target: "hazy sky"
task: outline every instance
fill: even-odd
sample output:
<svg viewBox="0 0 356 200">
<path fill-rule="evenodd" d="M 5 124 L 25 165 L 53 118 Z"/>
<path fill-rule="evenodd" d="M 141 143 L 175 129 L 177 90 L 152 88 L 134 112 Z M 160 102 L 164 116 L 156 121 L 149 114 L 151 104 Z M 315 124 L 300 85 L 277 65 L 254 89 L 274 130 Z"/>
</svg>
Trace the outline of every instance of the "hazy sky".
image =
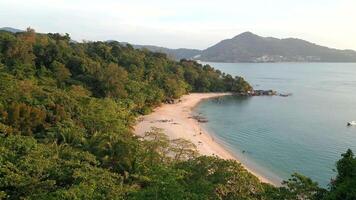
<svg viewBox="0 0 356 200">
<path fill-rule="evenodd" d="M 213 0 L 122 0 L 0 0 L 0 27 L 8 26 L 23 29 L 30 26 L 40 32 L 52 32 L 69 33 L 76 40 L 103 40 L 114 39 L 120 41 L 125 41 L 136 44 L 150 44 L 175 48 L 182 47 L 203 49 L 223 39 L 230 38 L 244 31 L 251 31 L 262 36 L 271 36 L 280 38 L 291 37 L 296 37 L 327 46 L 344 49 L 356 49 L 356 0 Z"/>
</svg>

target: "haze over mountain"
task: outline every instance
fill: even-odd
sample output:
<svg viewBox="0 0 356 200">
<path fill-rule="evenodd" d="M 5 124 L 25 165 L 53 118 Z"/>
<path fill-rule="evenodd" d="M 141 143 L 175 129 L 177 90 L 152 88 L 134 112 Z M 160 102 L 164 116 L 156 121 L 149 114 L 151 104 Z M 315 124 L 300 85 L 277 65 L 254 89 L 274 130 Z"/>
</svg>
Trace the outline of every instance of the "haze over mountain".
<svg viewBox="0 0 356 200">
<path fill-rule="evenodd" d="M 139 49 L 147 49 L 154 52 L 159 52 L 167 54 L 170 57 L 177 60 L 186 59 L 194 59 L 195 56 L 200 55 L 202 51 L 197 49 L 191 49 L 183 48 L 173 49 L 162 47 L 151 45 L 132 45 L 134 48 Z"/>
<path fill-rule="evenodd" d="M 310 42 L 299 39 L 291 38 L 283 39 L 279 39 L 271 37 L 262 37 L 249 32 L 245 32 L 238 35 L 231 39 L 227 39 L 220 42 L 213 46 L 203 50 L 199 59 L 203 61 L 224 62 L 356 62 L 356 52 L 351 50 L 338 50 L 314 44 Z"/>
<path fill-rule="evenodd" d="M 15 33 L 19 32 L 23 32 L 23 30 L 18 29 L 10 27 L 2 27 L 1 29 L 0 27 L 0 31 L 5 31 Z"/>
<path fill-rule="evenodd" d="M 165 53 L 178 60 L 183 58 L 188 59 L 195 59 L 203 61 L 218 62 L 356 62 L 356 51 L 350 50 L 339 50 L 318 45 L 304 40 L 293 38 L 280 39 L 271 37 L 262 37 L 250 32 L 245 32 L 230 39 L 223 40 L 220 42 L 204 50 L 190 49 L 171 49 L 162 47 L 146 45 L 132 45 L 136 48 L 146 48 L 152 51 Z"/>
</svg>

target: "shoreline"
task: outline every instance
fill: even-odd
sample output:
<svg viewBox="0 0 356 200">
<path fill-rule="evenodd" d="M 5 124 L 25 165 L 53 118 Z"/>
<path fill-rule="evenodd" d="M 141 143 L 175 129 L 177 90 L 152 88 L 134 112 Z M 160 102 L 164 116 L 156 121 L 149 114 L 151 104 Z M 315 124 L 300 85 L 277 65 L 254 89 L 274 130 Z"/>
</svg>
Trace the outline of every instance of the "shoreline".
<svg viewBox="0 0 356 200">
<path fill-rule="evenodd" d="M 154 109 L 154 111 L 148 115 L 141 116 L 134 127 L 134 134 L 141 136 L 152 127 L 162 128 L 169 139 L 182 138 L 189 140 L 196 145 L 198 151 L 200 155 L 217 156 L 223 159 L 233 159 L 242 164 L 244 168 L 254 175 L 262 182 L 274 185 L 279 185 L 276 183 L 263 176 L 240 162 L 239 158 L 231 152 L 225 147 L 214 139 L 213 135 L 203 128 L 197 120 L 192 118 L 193 114 L 192 111 L 202 100 L 212 98 L 231 95 L 233 93 L 191 93 L 191 94 L 182 96 L 179 103 L 171 104 L 164 104 Z"/>
</svg>

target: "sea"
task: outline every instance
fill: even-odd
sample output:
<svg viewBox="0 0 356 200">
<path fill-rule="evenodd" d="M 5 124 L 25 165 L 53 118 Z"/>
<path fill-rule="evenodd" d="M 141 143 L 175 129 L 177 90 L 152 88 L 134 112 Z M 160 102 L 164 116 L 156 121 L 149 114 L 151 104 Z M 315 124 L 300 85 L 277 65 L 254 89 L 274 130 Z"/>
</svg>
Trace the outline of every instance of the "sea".
<svg viewBox="0 0 356 200">
<path fill-rule="evenodd" d="M 275 96 L 261 96 L 247 97 L 229 96 L 216 99 L 209 99 L 202 102 L 193 111 L 207 118 L 210 122 L 202 124 L 212 136 L 218 142 L 234 154 L 244 165 L 275 183 L 279 183 L 290 178 L 292 173 L 298 173 L 309 177 L 323 187 L 327 188 L 329 183 L 336 175 L 336 163 L 347 149 L 352 149 L 356 154 L 356 126 L 348 127 L 347 122 L 356 120 L 356 63 L 206 63 L 201 64 L 208 64 L 221 71 L 236 76 L 242 76 L 256 89 L 273 89 L 280 93 L 293 95 L 287 97 Z"/>
</svg>

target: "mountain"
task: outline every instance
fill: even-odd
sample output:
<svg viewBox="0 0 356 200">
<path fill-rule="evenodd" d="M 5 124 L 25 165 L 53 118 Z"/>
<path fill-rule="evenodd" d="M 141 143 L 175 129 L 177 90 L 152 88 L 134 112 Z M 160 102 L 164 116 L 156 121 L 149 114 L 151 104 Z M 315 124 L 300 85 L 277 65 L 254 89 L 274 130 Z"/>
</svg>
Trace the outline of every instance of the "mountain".
<svg viewBox="0 0 356 200">
<path fill-rule="evenodd" d="M 138 49 L 146 49 L 153 52 L 157 52 L 167 54 L 167 56 L 173 59 L 178 61 L 182 59 L 192 59 L 192 61 L 195 57 L 199 56 L 202 50 L 194 49 L 183 48 L 173 49 L 168 48 L 164 47 L 157 46 L 151 45 L 144 45 L 132 44 L 127 42 L 118 42 L 120 43 L 124 45 L 130 44 L 133 48 Z M 111 42 L 117 42 L 119 41 L 113 40 L 107 40 L 106 42 L 110 43 Z"/>
<path fill-rule="evenodd" d="M 283 39 L 279 39 L 271 37 L 261 37 L 250 32 L 246 32 L 229 39 L 224 40 L 202 51 L 200 56 L 198 59 L 203 61 L 220 62 L 356 62 L 356 52 L 351 50 L 338 50 L 318 45 L 299 39 L 291 38 Z"/>
<path fill-rule="evenodd" d="M 187 59 L 192 59 L 201 53 L 201 50 L 194 49 L 190 49 L 184 48 L 173 49 L 162 47 L 150 45 L 132 45 L 134 48 L 139 49 L 147 49 L 154 52 L 158 52 L 167 54 L 168 56 L 176 60 Z"/>
<path fill-rule="evenodd" d="M 186 59 L 193 59 L 193 58 L 201 53 L 201 50 L 193 49 L 181 48 L 175 49 L 171 49 L 163 47 L 148 45 L 134 45 L 133 44 L 134 48 L 141 49 L 147 49 L 151 51 L 164 53 L 173 58 L 177 60 Z"/>
<path fill-rule="evenodd" d="M 24 31 L 22 30 L 10 27 L 2 27 L 1 29 L 0 27 L 0 31 L 5 31 L 13 33 L 22 32 Z"/>
<path fill-rule="evenodd" d="M 147 49 L 151 51 L 165 53 L 170 57 L 177 60 L 184 59 L 193 59 L 211 62 L 356 62 L 356 51 L 350 50 L 339 50 L 318 45 L 304 40 L 293 38 L 280 39 L 271 37 L 262 37 L 250 32 L 245 32 L 230 39 L 222 40 L 222 41 L 204 50 L 190 49 L 181 48 L 177 49 L 171 49 L 163 47 L 148 45 L 131 45 L 137 49 Z"/>
</svg>

